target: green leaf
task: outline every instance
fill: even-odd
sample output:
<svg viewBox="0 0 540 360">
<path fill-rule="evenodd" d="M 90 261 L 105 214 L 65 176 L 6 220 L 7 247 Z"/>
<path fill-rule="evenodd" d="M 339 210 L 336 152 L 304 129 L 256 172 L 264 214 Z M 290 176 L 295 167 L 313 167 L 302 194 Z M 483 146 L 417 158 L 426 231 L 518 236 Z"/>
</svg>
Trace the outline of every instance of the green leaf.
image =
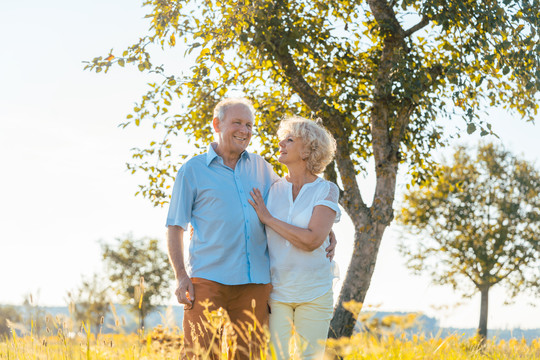
<svg viewBox="0 0 540 360">
<path fill-rule="evenodd" d="M 473 123 L 469 123 L 467 126 L 467 133 L 470 134 L 474 133 L 476 129 L 476 125 Z"/>
</svg>

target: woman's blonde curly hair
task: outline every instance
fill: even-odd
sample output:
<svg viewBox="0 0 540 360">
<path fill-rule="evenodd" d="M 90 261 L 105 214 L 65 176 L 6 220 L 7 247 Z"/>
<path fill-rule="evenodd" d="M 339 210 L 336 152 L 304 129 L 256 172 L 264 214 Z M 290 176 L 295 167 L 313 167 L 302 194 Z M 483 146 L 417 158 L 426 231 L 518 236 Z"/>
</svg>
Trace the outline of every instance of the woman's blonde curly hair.
<svg viewBox="0 0 540 360">
<path fill-rule="evenodd" d="M 307 155 L 307 170 L 314 174 L 318 174 L 322 173 L 328 164 L 333 160 L 336 149 L 336 144 L 335 140 L 328 130 L 319 125 L 314 121 L 297 116 L 285 117 L 281 122 L 277 133 L 280 140 L 282 140 L 288 136 L 292 136 L 301 140 Z"/>
</svg>

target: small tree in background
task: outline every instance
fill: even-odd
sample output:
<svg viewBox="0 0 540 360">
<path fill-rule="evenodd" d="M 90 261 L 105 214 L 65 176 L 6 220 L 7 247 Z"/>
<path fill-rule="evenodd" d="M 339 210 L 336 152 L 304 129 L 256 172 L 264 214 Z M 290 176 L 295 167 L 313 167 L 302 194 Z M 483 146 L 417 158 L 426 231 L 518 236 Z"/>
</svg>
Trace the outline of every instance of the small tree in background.
<svg viewBox="0 0 540 360">
<path fill-rule="evenodd" d="M 434 283 L 441 285 L 448 284 L 468 297 L 478 290 L 481 295 L 480 317 L 478 333 L 484 340 L 487 335 L 488 296 L 490 288 L 497 284 L 505 285 L 511 299 L 523 291 L 540 292 L 540 174 L 531 164 L 492 144 L 479 145 L 476 159 L 472 158 L 466 148 L 460 146 L 455 153 L 453 164 L 442 165 L 437 179 L 429 186 L 411 189 L 406 193 L 402 210 L 397 220 L 420 238 L 415 247 L 405 244 L 399 250 L 406 256 L 408 267 L 418 273 L 428 271 Z"/>
<path fill-rule="evenodd" d="M 138 315 L 140 329 L 144 328 L 144 318 L 159 304 L 170 297 L 171 293 L 170 288 L 171 281 L 175 278 L 169 264 L 167 254 L 159 248 L 157 239 L 144 238 L 135 240 L 130 234 L 125 239 L 117 238 L 114 245 L 102 244 L 102 255 L 106 265 L 111 286 L 124 302 L 128 304 L 133 312 Z"/>
<path fill-rule="evenodd" d="M 14 306 L 8 305 L 2 305 L 0 308 L 0 340 L 7 336 L 11 333 L 11 330 L 8 321 L 12 323 L 18 323 L 22 321 L 22 316 L 17 310 Z"/>
<path fill-rule="evenodd" d="M 93 274 L 90 278 L 83 277 L 80 287 L 68 293 L 68 299 L 70 311 L 78 323 L 83 322 L 86 324 L 90 324 L 92 329 L 97 333 L 102 322 L 102 318 L 106 316 L 109 311 L 109 303 L 110 301 L 108 281 L 97 274 Z"/>
</svg>

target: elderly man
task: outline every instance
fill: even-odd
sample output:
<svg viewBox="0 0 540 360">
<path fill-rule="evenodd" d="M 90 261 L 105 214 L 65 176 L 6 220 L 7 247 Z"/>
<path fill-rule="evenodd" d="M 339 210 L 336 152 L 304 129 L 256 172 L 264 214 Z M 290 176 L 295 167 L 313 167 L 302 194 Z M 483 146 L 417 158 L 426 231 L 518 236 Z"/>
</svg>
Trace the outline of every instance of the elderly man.
<svg viewBox="0 0 540 360">
<path fill-rule="evenodd" d="M 268 323 L 268 298 L 271 290 L 268 253 L 265 230 L 253 208 L 248 203 L 249 192 L 256 186 L 266 196 L 270 187 L 278 178 L 270 165 L 261 156 L 244 151 L 250 142 L 254 123 L 254 109 L 248 99 L 225 99 L 214 108 L 213 126 L 217 142 L 210 145 L 206 154 L 196 156 L 184 164 L 179 171 L 175 183 L 167 217 L 169 258 L 173 266 L 177 282 L 176 294 L 178 302 L 185 305 L 183 326 L 184 330 L 186 355 L 190 358 L 196 355 L 195 348 L 199 345 L 205 349 L 219 349 L 219 344 L 204 329 L 204 306 L 200 303 L 208 299 L 212 304 L 209 311 L 221 307 L 227 311 L 232 323 L 238 329 L 254 321 L 245 311 L 253 311 L 258 323 L 264 325 Z M 258 343 L 238 333 L 236 357 L 247 358 L 250 352 L 259 355 Z M 184 265 L 183 246 L 183 235 L 189 223 L 193 224 L 193 233 L 189 248 L 188 264 Z M 209 350 L 213 358 L 218 358 L 218 353 Z"/>
</svg>

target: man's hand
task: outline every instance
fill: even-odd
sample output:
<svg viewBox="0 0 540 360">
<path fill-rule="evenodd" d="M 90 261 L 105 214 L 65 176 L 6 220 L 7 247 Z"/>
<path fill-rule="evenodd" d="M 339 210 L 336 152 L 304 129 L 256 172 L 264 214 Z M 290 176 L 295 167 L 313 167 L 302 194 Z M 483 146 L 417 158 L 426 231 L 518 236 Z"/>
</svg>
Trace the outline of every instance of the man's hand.
<svg viewBox="0 0 540 360">
<path fill-rule="evenodd" d="M 335 249 L 337 244 L 337 240 L 335 236 L 335 234 L 332 229 L 329 234 L 329 238 L 330 242 L 329 246 L 325 249 L 326 251 L 326 257 L 329 258 L 330 261 L 332 261 L 335 255 Z"/>
<path fill-rule="evenodd" d="M 184 309 L 188 310 L 192 308 L 195 297 L 194 288 L 191 279 L 186 275 L 177 279 L 177 289 L 175 290 L 175 294 L 179 303 L 184 305 Z"/>
</svg>

